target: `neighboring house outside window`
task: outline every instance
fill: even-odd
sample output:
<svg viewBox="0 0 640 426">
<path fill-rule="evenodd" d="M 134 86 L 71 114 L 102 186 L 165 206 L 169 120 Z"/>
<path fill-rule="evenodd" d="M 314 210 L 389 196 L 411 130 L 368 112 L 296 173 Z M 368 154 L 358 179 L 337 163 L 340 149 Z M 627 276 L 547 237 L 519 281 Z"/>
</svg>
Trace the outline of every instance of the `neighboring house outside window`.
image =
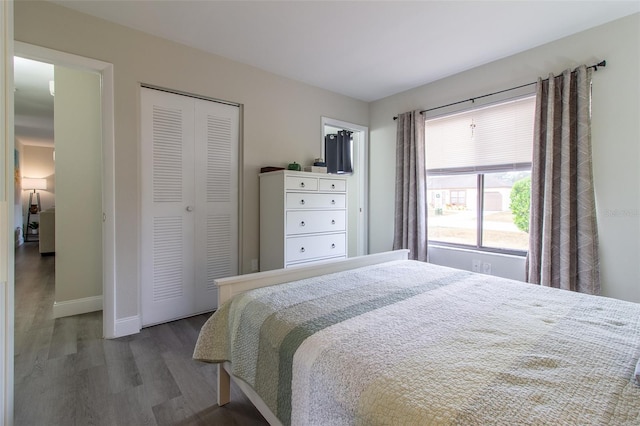
<svg viewBox="0 0 640 426">
<path fill-rule="evenodd" d="M 513 211 L 512 193 L 527 185 L 526 179 L 530 179 L 535 98 L 527 97 L 469 111 L 426 120 L 427 193 L 428 207 L 428 232 L 430 244 L 454 245 L 478 250 L 495 251 L 517 254 L 525 254 L 528 248 L 528 211 Z"/>
<path fill-rule="evenodd" d="M 452 208 L 461 208 L 466 207 L 466 189 L 462 190 L 451 190 L 450 193 L 450 204 Z"/>
</svg>

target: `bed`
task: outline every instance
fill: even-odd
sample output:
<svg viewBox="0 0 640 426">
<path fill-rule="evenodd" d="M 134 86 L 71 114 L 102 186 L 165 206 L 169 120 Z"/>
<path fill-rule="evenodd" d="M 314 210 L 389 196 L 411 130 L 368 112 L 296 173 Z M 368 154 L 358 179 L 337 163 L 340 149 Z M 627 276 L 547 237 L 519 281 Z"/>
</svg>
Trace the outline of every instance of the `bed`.
<svg viewBox="0 0 640 426">
<path fill-rule="evenodd" d="M 394 251 L 319 265 L 258 273 L 218 280 L 220 307 L 201 329 L 193 358 L 218 364 L 218 404 L 229 402 L 229 382 L 233 379 L 272 425 L 421 424 L 640 424 L 640 388 L 637 377 L 640 354 L 640 304 L 554 289 L 407 260 L 407 251 Z"/>
</svg>

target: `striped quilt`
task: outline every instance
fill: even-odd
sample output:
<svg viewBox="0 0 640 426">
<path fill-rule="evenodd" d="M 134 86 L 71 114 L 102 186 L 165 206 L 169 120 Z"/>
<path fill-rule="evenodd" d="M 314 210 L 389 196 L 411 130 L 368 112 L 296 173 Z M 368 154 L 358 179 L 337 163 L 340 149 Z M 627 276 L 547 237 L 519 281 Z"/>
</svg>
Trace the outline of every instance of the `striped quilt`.
<svg viewBox="0 0 640 426">
<path fill-rule="evenodd" d="M 233 374 L 249 384 L 284 425 L 295 425 L 556 424 L 587 425 L 640 424 L 640 389 L 633 374 L 640 355 L 640 304 L 552 289 L 413 261 L 397 261 L 254 290 L 235 297 L 220 308 L 202 328 L 193 357 L 206 362 L 231 361 Z"/>
</svg>

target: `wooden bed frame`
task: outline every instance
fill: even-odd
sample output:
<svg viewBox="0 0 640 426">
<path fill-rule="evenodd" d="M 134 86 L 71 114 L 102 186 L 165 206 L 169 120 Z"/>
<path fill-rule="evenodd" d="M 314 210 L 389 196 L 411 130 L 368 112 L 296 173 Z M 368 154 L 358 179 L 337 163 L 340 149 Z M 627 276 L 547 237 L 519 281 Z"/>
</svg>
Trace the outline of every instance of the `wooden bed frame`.
<svg viewBox="0 0 640 426">
<path fill-rule="evenodd" d="M 318 263 L 307 266 L 299 266 L 232 277 L 215 280 L 218 290 L 218 302 L 220 306 L 235 295 L 253 289 L 338 272 L 391 261 L 408 259 L 409 250 L 397 250 L 388 252 L 356 257 L 332 262 Z M 230 383 L 232 379 L 271 425 L 281 425 L 281 423 L 253 389 L 247 383 L 230 375 L 231 363 L 218 364 L 218 380 L 217 387 L 218 405 L 222 406 L 230 402 Z"/>
</svg>

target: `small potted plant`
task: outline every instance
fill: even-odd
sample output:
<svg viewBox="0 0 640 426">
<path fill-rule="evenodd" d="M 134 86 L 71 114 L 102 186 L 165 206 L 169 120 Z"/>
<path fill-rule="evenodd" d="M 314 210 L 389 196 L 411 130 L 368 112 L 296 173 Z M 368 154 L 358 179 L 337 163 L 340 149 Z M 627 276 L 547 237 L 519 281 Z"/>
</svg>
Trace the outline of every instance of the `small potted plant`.
<svg viewBox="0 0 640 426">
<path fill-rule="evenodd" d="M 34 221 L 28 224 L 28 228 L 31 230 L 31 234 L 36 234 L 38 233 L 39 223 Z"/>
</svg>

